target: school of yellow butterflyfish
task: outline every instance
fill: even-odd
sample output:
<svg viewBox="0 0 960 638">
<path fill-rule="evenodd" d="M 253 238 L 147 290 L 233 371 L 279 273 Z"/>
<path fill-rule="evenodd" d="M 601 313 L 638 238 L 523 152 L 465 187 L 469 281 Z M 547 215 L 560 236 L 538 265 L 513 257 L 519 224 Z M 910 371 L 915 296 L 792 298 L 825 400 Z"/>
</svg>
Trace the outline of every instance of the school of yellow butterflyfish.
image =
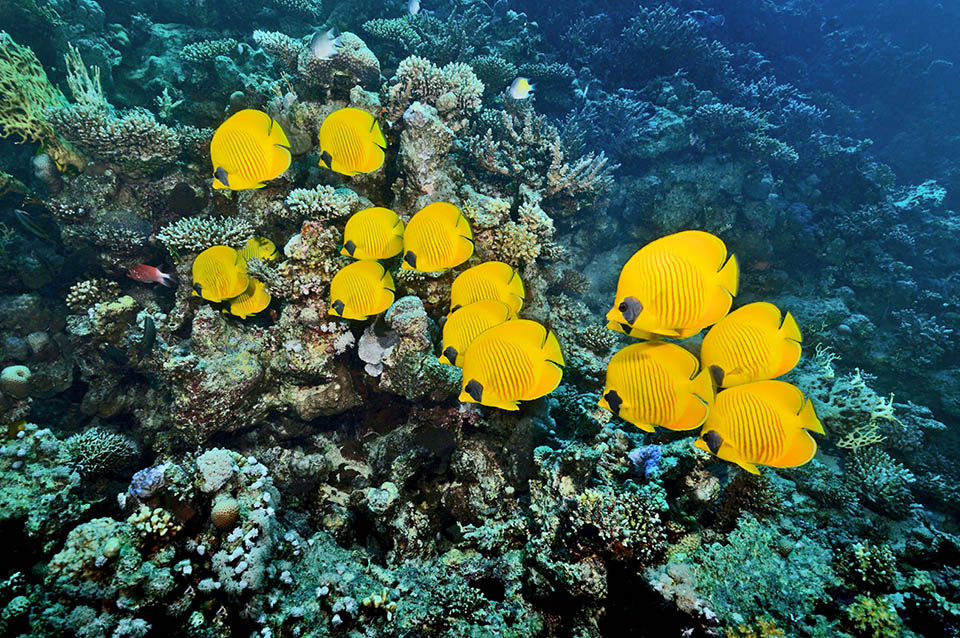
<svg viewBox="0 0 960 638">
<path fill-rule="evenodd" d="M 627 346 L 611 357 L 599 405 L 642 429 L 652 433 L 656 426 L 679 431 L 702 429 L 694 445 L 751 473 L 758 473 L 757 465 L 792 467 L 806 464 L 816 454 L 817 444 L 808 431 L 825 433 L 812 405 L 794 385 L 774 379 L 790 371 L 800 361 L 802 336 L 792 314 L 783 315 L 775 305 L 764 302 L 751 303 L 730 313 L 731 304 L 738 291 L 739 265 L 720 238 L 704 231 L 685 231 L 660 238 L 642 247 L 623 265 L 613 306 L 606 316 L 609 328 L 646 341 Z M 701 345 L 699 359 L 688 350 L 663 338 L 685 339 L 711 326 Z"/>
<path fill-rule="evenodd" d="M 800 359 L 802 337 L 794 318 L 768 302 L 753 303 L 729 312 L 738 290 L 739 265 L 720 238 L 704 231 L 684 231 L 656 239 L 638 250 L 622 267 L 613 308 L 606 315 L 610 329 L 645 341 L 624 347 L 610 359 L 599 405 L 643 430 L 653 432 L 656 426 L 681 431 L 703 428 L 695 446 L 756 474 L 758 465 L 793 467 L 809 462 L 818 447 L 808 431 L 825 432 L 811 404 L 795 386 L 775 379 L 791 370 Z M 522 280 L 513 268 L 502 262 L 485 262 L 461 272 L 452 283 L 450 309 L 444 323 L 440 362 L 462 368 L 461 401 L 516 411 L 519 402 L 550 394 L 561 382 L 564 360 L 556 335 L 539 323 L 517 317 L 525 298 Z M 473 254 L 472 229 L 459 207 L 439 201 L 421 208 L 406 225 L 393 210 L 377 206 L 356 212 L 346 223 L 341 253 L 357 260 L 341 268 L 331 281 L 329 315 L 362 321 L 387 310 L 395 299 L 393 276 L 380 262 L 401 255 L 400 269 L 440 273 L 465 263 Z M 280 125 L 264 112 L 248 109 L 229 117 L 216 131 L 211 146 L 214 188 L 238 190 L 259 188 L 288 169 L 291 159 L 286 136 Z M 241 252 L 219 245 L 202 252 L 193 263 L 194 294 L 225 306 L 224 311 L 244 318 L 267 307 L 271 300 L 262 283 L 246 274 L 246 258 L 270 258 L 276 250 L 270 240 L 255 237 Z M 348 176 L 375 171 L 383 165 L 386 143 L 376 118 L 363 110 L 343 107 L 326 116 L 319 133 L 320 166 Z M 686 339 L 711 326 L 697 357 L 681 346 L 662 339 Z"/>
</svg>

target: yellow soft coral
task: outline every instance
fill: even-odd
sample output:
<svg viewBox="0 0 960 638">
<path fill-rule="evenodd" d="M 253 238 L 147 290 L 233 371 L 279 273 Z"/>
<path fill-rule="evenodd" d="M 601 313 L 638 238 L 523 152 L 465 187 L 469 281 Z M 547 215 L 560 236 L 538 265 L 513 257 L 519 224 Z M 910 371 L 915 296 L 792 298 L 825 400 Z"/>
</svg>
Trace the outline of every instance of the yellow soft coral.
<svg viewBox="0 0 960 638">
<path fill-rule="evenodd" d="M 30 48 L 16 43 L 8 33 L 0 30 L 0 138 L 19 136 L 21 142 L 40 142 L 44 150 L 61 166 L 71 166 L 82 170 L 84 163 L 83 158 L 58 137 L 43 115 L 44 109 L 67 104 L 63 94 L 50 83 L 38 59 Z"/>
</svg>

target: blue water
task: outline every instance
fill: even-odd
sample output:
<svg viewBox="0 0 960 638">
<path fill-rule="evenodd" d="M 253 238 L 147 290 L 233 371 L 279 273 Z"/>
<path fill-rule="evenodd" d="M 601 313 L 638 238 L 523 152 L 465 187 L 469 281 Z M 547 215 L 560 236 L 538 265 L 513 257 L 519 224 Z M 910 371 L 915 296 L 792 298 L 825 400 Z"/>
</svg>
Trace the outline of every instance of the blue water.
<svg viewBox="0 0 960 638">
<path fill-rule="evenodd" d="M 295 0 L 229 3 L 200 0 L 11 0 L 0 4 L 0 515 L 0 533 L 11 549 L 0 568 L 0 636 L 762 636 L 863 638 L 960 636 L 960 341 L 960 45 L 960 4 L 948 2 L 697 0 L 591 2 Z M 724 386 L 702 345 L 715 323 L 754 302 L 777 306 L 764 359 L 783 392 Z M 458 274 L 490 260 L 506 264 L 474 290 L 521 320 L 460 349 L 460 370 L 444 362 Z M 375 243 L 376 230 L 349 231 L 346 220 L 371 206 L 389 208 L 407 226 L 403 241 L 382 254 L 375 277 L 332 286 L 359 241 Z M 616 366 L 648 340 L 673 343 L 672 366 L 653 382 L 635 362 L 620 382 Z M 664 261 L 628 274 L 638 250 L 683 231 Z M 757 399 L 739 431 L 722 405 L 741 390 Z M 454 216 L 419 231 L 413 215 L 437 202 Z M 262 124 L 230 129 L 227 119 L 248 108 Z M 789 311 L 803 337 L 799 343 L 779 327 Z M 348 127 L 327 116 L 355 108 Z M 443 272 L 411 271 L 431 259 Z"/>
</svg>

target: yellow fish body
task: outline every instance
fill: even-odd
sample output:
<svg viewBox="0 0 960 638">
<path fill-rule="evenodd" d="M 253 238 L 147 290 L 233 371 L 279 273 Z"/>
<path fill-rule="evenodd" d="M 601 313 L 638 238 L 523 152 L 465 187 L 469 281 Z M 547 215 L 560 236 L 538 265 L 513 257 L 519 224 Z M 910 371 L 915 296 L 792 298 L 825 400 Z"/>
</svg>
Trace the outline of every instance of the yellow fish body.
<svg viewBox="0 0 960 638">
<path fill-rule="evenodd" d="M 222 123 L 215 132 L 211 142 L 210 150 L 214 173 L 213 185 L 215 189 L 241 190 L 263 188 L 265 182 L 277 177 L 286 171 L 291 161 L 288 139 L 281 127 L 265 112 L 253 109 L 245 109 L 236 113 Z"/>
<path fill-rule="evenodd" d="M 679 345 L 666 342 L 645 342 L 630 345 L 617 352 L 608 363 L 605 385 L 598 405 L 647 432 L 653 432 L 656 426 L 678 431 L 694 429 L 702 425 L 707 418 L 714 395 L 713 384 L 708 371 L 700 371 L 696 357 Z"/>
<path fill-rule="evenodd" d="M 741 385 L 719 392 L 695 445 L 699 448 L 727 461 L 734 463 L 751 473 L 758 474 L 757 465 L 780 467 L 796 467 L 806 463 L 816 454 L 817 444 L 807 430 L 824 434 L 824 430 L 810 401 L 805 399 L 801 391 L 789 383 L 773 380 L 764 380 Z"/>
<path fill-rule="evenodd" d="M 512 411 L 518 409 L 518 401 L 535 399 L 550 393 L 558 386 L 562 378 L 564 360 L 557 337 L 538 322 L 518 319 L 508 321 L 488 329 L 475 338 L 464 355 L 462 374 L 462 391 L 459 398 L 460 402 L 470 402 Z"/>
<path fill-rule="evenodd" d="M 523 283 L 518 273 L 506 263 L 495 261 L 490 261 L 471 267 L 458 275 L 451 286 L 451 311 L 482 300 L 497 300 L 507 305 L 515 315 L 523 305 L 525 295 Z"/>
<path fill-rule="evenodd" d="M 387 208 L 373 207 L 356 212 L 347 221 L 344 231 L 344 245 L 340 253 L 361 260 L 370 260 L 387 259 L 395 256 L 401 252 L 403 248 L 404 224 L 395 212 Z"/>
<path fill-rule="evenodd" d="M 249 278 L 246 271 L 246 263 L 236 250 L 228 246 L 219 245 L 204 250 L 195 258 L 192 265 L 193 287 L 194 295 L 216 303 L 241 295 L 247 288 L 249 284 Z"/>
<path fill-rule="evenodd" d="M 395 295 L 393 277 L 378 261 L 356 261 L 341 268 L 332 279 L 330 286 L 330 305 L 328 314 L 348 319 L 362 320 L 385 311 L 393 303 Z"/>
<path fill-rule="evenodd" d="M 324 119 L 319 132 L 320 165 L 338 173 L 349 176 L 376 171 L 382 166 L 385 157 L 384 152 L 387 144 L 376 118 L 368 112 L 355 108 L 342 108 L 332 112 Z"/>
<path fill-rule="evenodd" d="M 737 294 L 739 269 L 735 256 L 727 257 L 727 250 L 722 240 L 709 233 L 701 231 L 684 231 L 658 239 L 643 247 L 628 260 L 621 271 L 615 303 L 606 316 L 607 321 L 622 324 L 625 333 L 630 333 L 627 327 L 638 332 L 675 338 L 686 338 L 717 322 L 729 311 L 733 297 Z"/>
<path fill-rule="evenodd" d="M 403 240 L 403 262 L 400 269 L 433 272 L 444 271 L 463 263 L 472 256 L 474 249 L 472 231 L 468 221 L 459 208 L 450 203 L 438 202 L 427 205 L 413 216 L 407 224 Z"/>
<path fill-rule="evenodd" d="M 277 250 L 275 244 L 269 239 L 265 237 L 251 237 L 240 252 L 240 256 L 245 260 L 256 258 L 265 261 L 274 261 L 277 257 Z"/>
<path fill-rule="evenodd" d="M 475 338 L 487 330 L 517 317 L 510 307 L 500 301 L 492 300 L 482 300 L 465 305 L 450 313 L 443 326 L 442 351 L 439 362 L 460 367 L 464 358 L 464 354 Z"/>
<path fill-rule="evenodd" d="M 763 301 L 746 305 L 732 312 L 714 325 L 704 337 L 700 353 L 700 358 L 703 368 L 710 371 L 720 387 L 730 387 L 754 381 L 777 378 L 793 369 L 800 359 L 802 337 L 796 321 L 788 311 L 784 317 L 775 305 Z"/>
<path fill-rule="evenodd" d="M 228 304 L 228 309 L 223 310 L 243 319 L 250 315 L 255 314 L 265 309 L 271 303 L 271 295 L 267 292 L 264 284 L 260 281 L 251 277 L 247 289 L 239 295 L 229 300 Z"/>
</svg>

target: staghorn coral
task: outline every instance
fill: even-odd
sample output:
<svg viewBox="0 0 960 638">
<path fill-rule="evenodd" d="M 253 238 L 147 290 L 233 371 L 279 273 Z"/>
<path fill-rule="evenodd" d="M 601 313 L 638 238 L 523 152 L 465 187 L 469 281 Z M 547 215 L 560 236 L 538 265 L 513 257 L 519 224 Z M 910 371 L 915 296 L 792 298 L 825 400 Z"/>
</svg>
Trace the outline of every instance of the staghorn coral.
<svg viewBox="0 0 960 638">
<path fill-rule="evenodd" d="M 713 103 L 700 106 L 692 115 L 691 122 L 694 131 L 704 140 L 715 146 L 732 151 L 737 150 L 742 151 L 763 161 L 768 160 L 790 164 L 795 163 L 800 159 L 797 151 L 787 144 L 771 135 L 774 126 L 767 122 L 762 113 L 729 104 Z"/>
<path fill-rule="evenodd" d="M 517 76 L 517 69 L 511 62 L 496 53 L 474 57 L 469 63 L 475 74 L 484 85 L 484 97 L 489 98 L 503 93 L 506 89 Z"/>
<path fill-rule="evenodd" d="M 451 14 L 445 21 L 431 15 L 421 13 L 414 16 L 388 19 L 378 18 L 363 23 L 363 29 L 376 38 L 381 46 L 388 51 L 393 62 L 404 56 L 417 55 L 444 64 L 466 59 L 472 54 L 474 37 L 478 33 L 477 29 L 471 32 L 465 20 Z"/>
<path fill-rule="evenodd" d="M 186 217 L 162 227 L 155 237 L 174 254 L 199 252 L 215 245 L 225 245 L 240 249 L 255 233 L 254 229 L 245 219 L 234 217 Z"/>
<path fill-rule="evenodd" d="M 268 0 L 268 4 L 272 5 L 275 9 L 282 13 L 289 13 L 298 14 L 304 17 L 314 18 L 321 14 L 322 6 L 321 0 Z"/>
</svg>

